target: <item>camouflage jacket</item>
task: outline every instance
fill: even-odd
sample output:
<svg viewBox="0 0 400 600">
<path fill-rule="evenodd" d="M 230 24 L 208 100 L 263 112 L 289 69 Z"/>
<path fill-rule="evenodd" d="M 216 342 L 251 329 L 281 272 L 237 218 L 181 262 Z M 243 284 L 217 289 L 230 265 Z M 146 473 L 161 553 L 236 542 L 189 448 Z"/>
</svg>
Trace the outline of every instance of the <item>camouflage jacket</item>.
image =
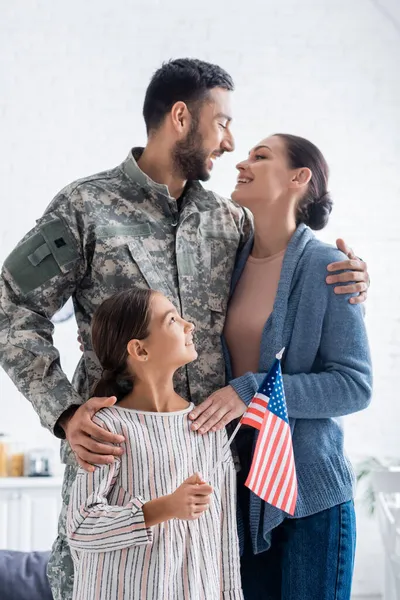
<svg viewBox="0 0 400 600">
<path fill-rule="evenodd" d="M 55 426 L 59 418 L 69 406 L 82 403 L 90 397 L 90 390 L 100 374 L 100 367 L 91 346 L 90 325 L 94 310 L 107 296 L 133 285 L 147 286 L 162 292 L 172 301 L 184 317 L 195 324 L 198 359 L 177 372 L 176 388 L 179 393 L 197 403 L 225 384 L 225 372 L 220 338 L 225 318 L 232 272 L 237 252 L 251 233 L 252 225 L 248 214 L 230 201 L 204 189 L 199 182 L 192 182 L 183 194 L 179 211 L 177 201 L 169 196 L 167 187 L 153 182 L 139 168 L 134 157 L 140 156 L 141 149 L 134 149 L 119 167 L 76 181 L 61 191 L 52 202 L 34 228 L 22 240 L 4 262 L 0 283 L 0 363 L 18 388 L 31 402 L 43 425 L 62 438 L 62 430 Z M 71 385 L 61 368 L 59 354 L 52 341 L 53 325 L 50 319 L 72 295 L 76 318 L 85 349 Z M 72 456 L 64 444 L 63 460 L 71 463 Z"/>
</svg>

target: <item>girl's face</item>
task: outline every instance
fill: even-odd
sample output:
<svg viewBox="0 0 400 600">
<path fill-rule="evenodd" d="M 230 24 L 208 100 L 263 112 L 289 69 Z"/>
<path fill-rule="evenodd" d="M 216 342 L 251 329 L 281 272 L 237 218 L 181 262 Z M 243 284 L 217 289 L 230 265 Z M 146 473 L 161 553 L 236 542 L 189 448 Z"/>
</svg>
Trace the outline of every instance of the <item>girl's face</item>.
<svg viewBox="0 0 400 600">
<path fill-rule="evenodd" d="M 150 326 L 149 328 L 150 332 L 146 339 L 142 341 L 143 349 L 147 356 L 147 363 L 157 366 L 176 369 L 196 359 L 197 355 L 193 340 L 194 325 L 185 320 L 180 316 L 172 303 L 164 296 L 156 291 L 152 296 L 150 308 L 151 314 Z"/>
</svg>

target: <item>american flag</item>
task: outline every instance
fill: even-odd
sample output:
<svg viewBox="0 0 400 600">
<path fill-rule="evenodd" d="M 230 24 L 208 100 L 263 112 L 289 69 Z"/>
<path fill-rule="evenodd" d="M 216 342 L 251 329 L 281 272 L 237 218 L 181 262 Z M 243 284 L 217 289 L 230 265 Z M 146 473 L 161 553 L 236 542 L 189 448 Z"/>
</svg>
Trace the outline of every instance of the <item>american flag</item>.
<svg viewBox="0 0 400 600">
<path fill-rule="evenodd" d="M 281 352 L 277 357 L 241 420 L 241 424 L 245 423 L 254 427 L 260 431 L 249 475 L 245 484 L 252 491 L 265 501 L 289 514 L 294 515 L 297 498 L 297 480 L 293 452 L 291 433 L 288 419 L 280 360 Z"/>
<path fill-rule="evenodd" d="M 268 404 L 268 397 L 262 393 L 260 389 L 254 396 L 251 402 L 246 411 L 242 417 L 240 424 L 244 424 L 249 425 L 259 430 L 261 430 Z"/>
</svg>

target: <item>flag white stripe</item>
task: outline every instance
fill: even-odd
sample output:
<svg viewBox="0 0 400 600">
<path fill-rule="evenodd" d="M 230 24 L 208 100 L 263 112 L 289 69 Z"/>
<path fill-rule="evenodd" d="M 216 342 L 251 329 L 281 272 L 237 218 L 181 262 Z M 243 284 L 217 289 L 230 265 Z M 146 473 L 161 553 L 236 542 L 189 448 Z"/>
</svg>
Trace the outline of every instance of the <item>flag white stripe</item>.
<svg viewBox="0 0 400 600">
<path fill-rule="evenodd" d="M 273 458 L 271 462 L 270 468 L 263 487 L 262 490 L 261 496 L 264 496 L 266 493 L 277 462 L 283 445 L 287 438 L 288 427 L 284 429 L 284 435 L 281 435 L 280 439 L 278 444 Z M 278 472 L 279 474 L 279 469 Z"/>
<path fill-rule="evenodd" d="M 290 477 L 290 482 L 291 486 L 287 501 L 286 501 L 284 509 L 287 512 L 291 512 L 291 507 L 293 495 L 295 489 L 294 485 L 296 485 L 296 480 L 295 465 L 293 461 Z"/>
<path fill-rule="evenodd" d="M 264 463 L 264 457 L 265 455 L 263 451 L 266 440 L 264 435 L 261 437 L 259 437 L 260 451 L 255 453 L 253 458 L 252 469 L 252 473 L 251 478 L 249 482 L 249 488 L 253 490 L 255 481 L 257 477 L 261 459 Z M 271 420 L 271 413 L 269 413 L 266 418 L 266 422 Z M 261 436 L 261 431 L 259 435 Z M 254 469 L 253 467 L 254 462 Z"/>
<path fill-rule="evenodd" d="M 291 488 L 286 507 L 286 512 L 289 512 L 290 510 L 293 499 L 296 489 L 296 476 L 292 477 Z"/>
<path fill-rule="evenodd" d="M 263 417 L 250 413 L 251 414 L 247 414 L 243 417 L 248 421 L 253 420 L 258 423 L 261 424 L 263 423 Z"/>
<path fill-rule="evenodd" d="M 282 507 L 283 502 L 289 482 L 293 472 L 293 468 L 294 464 L 293 459 L 293 455 L 294 454 L 290 453 L 290 460 L 286 478 L 286 480 L 279 496 L 277 501 L 277 505 L 278 507 Z"/>
<path fill-rule="evenodd" d="M 271 503 L 275 497 L 274 503 L 278 508 L 282 508 L 283 500 L 285 496 L 288 486 L 290 482 L 290 461 L 286 467 L 280 478 L 279 484 L 275 490 L 274 489 L 274 494 L 271 494 Z M 280 494 L 276 500 L 276 493 Z"/>
<path fill-rule="evenodd" d="M 266 402 L 267 404 L 269 401 L 269 397 L 261 393 L 257 392 L 254 396 L 254 398 L 257 398 L 262 400 Z"/>
<path fill-rule="evenodd" d="M 259 474 L 259 466 L 261 459 L 266 454 L 263 452 L 267 439 L 267 434 L 270 423 L 272 419 L 272 413 L 269 412 L 267 417 L 266 424 L 264 430 L 264 435 L 262 435 L 260 442 L 259 450 L 255 456 L 256 461 L 254 465 L 253 473 L 251 479 L 248 486 L 252 489 L 254 488 L 255 481 Z"/>
<path fill-rule="evenodd" d="M 280 484 L 285 472 L 287 462 L 290 455 L 290 443 L 287 443 L 286 446 L 284 455 L 281 462 L 280 467 L 273 484 L 268 494 L 269 500 L 272 500 Z M 286 432 L 287 430 L 289 428 L 286 428 Z"/>
<path fill-rule="evenodd" d="M 264 445 L 267 440 L 270 433 L 270 438 L 264 456 L 263 465 L 263 469 L 257 469 L 257 477 L 255 482 L 255 486 L 258 490 L 260 487 L 263 473 L 265 470 L 268 461 L 271 454 L 275 439 L 278 434 L 280 423 L 280 419 L 274 419 L 272 413 L 269 413 L 269 421 L 267 421 L 265 428 L 263 432 L 263 439 Z M 274 420 L 275 422 L 272 430 L 270 430 L 271 420 Z"/>
<path fill-rule="evenodd" d="M 251 402 L 246 412 L 248 412 L 252 410 L 258 410 L 258 411 L 263 413 L 264 415 L 267 410 L 267 405 L 263 404 L 259 404 L 254 402 Z M 244 417 L 246 414 L 245 412 Z"/>
<path fill-rule="evenodd" d="M 259 488 L 260 496 L 265 497 L 268 488 L 271 483 L 271 478 L 273 474 L 273 470 L 277 460 L 279 452 L 275 451 L 274 454 L 272 448 L 271 451 L 267 457 L 267 461 L 269 461 L 269 465 L 268 470 L 266 481 L 264 483 L 263 487 L 261 487 L 261 481 Z M 282 435 L 282 430 L 278 433 L 279 437 L 277 450 L 280 450 L 284 437 Z M 281 424 L 278 419 L 277 423 L 281 428 Z"/>
<path fill-rule="evenodd" d="M 271 417 L 267 423 L 265 428 L 263 432 L 263 438 L 264 444 L 268 441 L 268 444 L 264 454 L 263 455 L 263 461 L 262 468 L 257 468 L 257 476 L 255 480 L 254 487 L 258 490 L 260 489 L 263 473 L 265 473 L 265 469 L 267 468 L 268 462 L 275 439 L 278 434 L 279 428 L 279 421 L 276 419 L 274 419 L 272 413 L 268 413 Z M 272 423 L 270 423 L 274 420 L 275 422 L 272 429 L 271 428 Z M 270 436 L 269 441 L 268 438 L 268 434 Z"/>
<path fill-rule="evenodd" d="M 267 466 L 267 462 L 268 458 L 267 456 L 263 456 L 262 465 L 261 463 L 260 468 L 257 474 L 265 472 L 265 470 Z M 259 492 L 259 486 L 258 481 L 252 489 L 252 490 L 255 494 L 260 495 Z"/>
</svg>

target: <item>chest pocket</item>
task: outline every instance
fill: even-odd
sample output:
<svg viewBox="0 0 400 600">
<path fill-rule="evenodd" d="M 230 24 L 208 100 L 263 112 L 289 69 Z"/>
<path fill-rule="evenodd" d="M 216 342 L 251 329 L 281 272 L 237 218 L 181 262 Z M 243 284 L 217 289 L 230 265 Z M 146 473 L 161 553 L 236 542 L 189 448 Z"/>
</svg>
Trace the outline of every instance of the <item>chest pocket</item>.
<svg viewBox="0 0 400 600">
<path fill-rule="evenodd" d="M 121 266 L 121 262 L 126 263 L 121 267 L 125 275 L 132 273 L 132 285 L 140 284 L 138 276 L 143 278 L 147 286 L 170 296 L 174 294 L 162 273 L 163 249 L 166 244 L 166 240 L 155 238 L 155 233 L 148 222 L 130 226 L 107 226 L 101 227 L 96 231 L 98 238 L 107 249 L 105 254 L 109 256 L 112 262 L 115 262 L 116 273 Z M 169 260 L 164 256 L 165 262 Z M 131 261 L 131 266 L 127 264 Z"/>
<path fill-rule="evenodd" d="M 174 297 L 174 292 L 170 287 L 160 269 L 161 265 L 159 261 L 151 257 L 150 253 L 146 248 L 143 240 L 139 237 L 128 243 L 128 248 L 132 258 L 137 265 L 147 283 L 150 288 L 160 292 L 169 297 Z"/>
<path fill-rule="evenodd" d="M 231 280 L 236 259 L 236 256 L 240 238 L 238 233 L 234 231 L 225 231 L 217 232 L 213 229 L 202 229 L 201 233 L 204 240 L 204 247 L 205 257 L 209 271 L 209 309 L 214 312 L 225 314 L 227 306 L 229 295 Z"/>
</svg>

